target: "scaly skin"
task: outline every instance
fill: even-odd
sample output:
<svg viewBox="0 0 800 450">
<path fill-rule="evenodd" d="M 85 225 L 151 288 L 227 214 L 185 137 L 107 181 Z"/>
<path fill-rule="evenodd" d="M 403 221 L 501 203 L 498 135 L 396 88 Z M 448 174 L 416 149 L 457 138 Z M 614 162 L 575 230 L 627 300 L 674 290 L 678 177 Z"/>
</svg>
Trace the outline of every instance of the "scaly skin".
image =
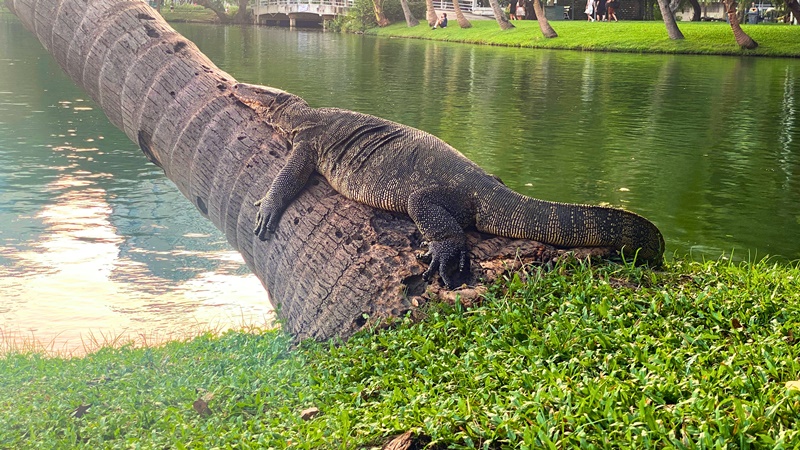
<svg viewBox="0 0 800 450">
<path fill-rule="evenodd" d="M 373 116 L 335 108 L 312 108 L 300 97 L 269 87 L 238 84 L 231 89 L 235 98 L 255 111 L 267 123 L 291 143 L 292 149 L 288 160 L 263 198 L 255 203 L 258 208 L 255 232 L 262 241 L 276 230 L 281 215 L 288 205 L 304 187 L 313 171 L 322 174 L 335 189 L 347 198 L 378 208 L 405 213 L 412 218 L 429 244 L 430 266 L 423 275 L 428 280 L 438 271 L 448 288 L 456 286 L 468 275 L 469 262 L 464 229 L 473 225 L 480 231 L 507 237 L 534 240 L 560 247 L 613 247 L 638 262 L 657 266 L 663 262 L 664 240 L 657 227 L 641 216 L 617 208 L 550 202 L 527 197 L 511 190 L 443 141 L 428 133 Z"/>
</svg>

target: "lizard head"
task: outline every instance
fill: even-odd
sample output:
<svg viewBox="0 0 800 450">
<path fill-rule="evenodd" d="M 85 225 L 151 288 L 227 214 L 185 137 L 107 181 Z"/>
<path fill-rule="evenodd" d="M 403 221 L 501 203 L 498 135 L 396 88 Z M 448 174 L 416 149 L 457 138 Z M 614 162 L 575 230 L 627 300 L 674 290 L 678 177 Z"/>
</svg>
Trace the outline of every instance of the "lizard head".
<svg viewBox="0 0 800 450">
<path fill-rule="evenodd" d="M 232 87 L 233 97 L 239 101 L 261 113 L 265 113 L 271 115 L 288 103 L 300 100 L 300 98 L 285 91 L 271 87 L 238 83 Z"/>
</svg>

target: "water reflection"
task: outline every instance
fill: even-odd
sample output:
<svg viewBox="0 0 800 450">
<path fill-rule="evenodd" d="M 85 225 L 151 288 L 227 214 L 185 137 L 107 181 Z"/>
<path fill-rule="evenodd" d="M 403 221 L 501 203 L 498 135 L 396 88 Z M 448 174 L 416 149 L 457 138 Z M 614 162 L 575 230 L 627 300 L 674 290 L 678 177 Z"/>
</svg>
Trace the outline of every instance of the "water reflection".
<svg viewBox="0 0 800 450">
<path fill-rule="evenodd" d="M 217 230 L 200 215 L 155 166 L 148 164 L 134 144 L 109 124 L 102 112 L 77 89 L 18 23 L 0 21 L 0 163 L 4 169 L 0 173 L 0 299 L 0 347 L 40 344 L 55 352 L 79 354 L 99 343 L 134 341 L 141 344 L 186 337 L 203 331 L 248 326 L 266 326 L 272 321 L 272 311 L 263 288 Z"/>
<path fill-rule="evenodd" d="M 315 106 L 336 106 L 381 116 L 428 131 L 444 139 L 515 189 L 529 195 L 552 200 L 622 206 L 649 217 L 664 231 L 668 251 L 697 258 L 717 258 L 734 250 L 736 260 L 777 254 L 787 259 L 800 259 L 800 242 L 792 238 L 800 232 L 800 184 L 797 160 L 799 133 L 796 123 L 799 60 L 675 55 L 645 55 L 496 48 L 402 39 L 389 39 L 267 28 L 238 28 L 223 39 L 216 27 L 182 24 L 177 27 L 226 70 L 243 81 L 267 84 L 301 95 Z"/>
</svg>

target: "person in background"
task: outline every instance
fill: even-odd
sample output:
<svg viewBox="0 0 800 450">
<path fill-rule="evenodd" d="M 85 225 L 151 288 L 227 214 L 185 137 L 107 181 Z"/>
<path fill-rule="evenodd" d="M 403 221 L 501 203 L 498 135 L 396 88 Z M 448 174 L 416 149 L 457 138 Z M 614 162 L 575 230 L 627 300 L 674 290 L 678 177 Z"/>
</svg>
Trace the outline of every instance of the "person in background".
<svg viewBox="0 0 800 450">
<path fill-rule="evenodd" d="M 516 11 L 516 16 L 518 20 L 524 20 L 525 18 L 525 13 L 524 0 L 518 0 Z"/>
<path fill-rule="evenodd" d="M 447 27 L 448 20 L 447 18 L 447 14 L 442 12 L 442 16 L 439 20 L 434 26 L 433 29 L 439 28 L 443 28 Z"/>
<path fill-rule="evenodd" d="M 595 3 L 596 15 L 596 20 L 599 21 L 605 21 L 606 17 L 606 0 L 599 0 Z"/>
<path fill-rule="evenodd" d="M 517 20 L 516 12 L 518 0 L 511 0 L 511 2 L 509 6 L 509 16 L 510 20 Z"/>
<path fill-rule="evenodd" d="M 607 15 L 607 19 L 609 22 L 613 19 L 616 22 L 618 22 L 618 19 L 616 15 L 616 11 L 619 7 L 619 0 L 608 0 L 606 4 Z"/>
<path fill-rule="evenodd" d="M 586 6 L 584 11 L 587 15 L 587 21 L 592 22 L 594 21 L 594 0 L 587 0 Z"/>
</svg>

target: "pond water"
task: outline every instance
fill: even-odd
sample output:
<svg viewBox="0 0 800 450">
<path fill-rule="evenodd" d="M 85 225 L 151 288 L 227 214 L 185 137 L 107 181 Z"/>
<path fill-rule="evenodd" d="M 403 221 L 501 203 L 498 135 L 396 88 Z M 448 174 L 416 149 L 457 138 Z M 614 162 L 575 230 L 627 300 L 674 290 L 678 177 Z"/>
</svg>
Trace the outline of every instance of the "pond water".
<svg viewBox="0 0 800 450">
<path fill-rule="evenodd" d="M 215 63 L 241 81 L 271 85 L 303 96 L 314 106 L 336 106 L 381 116 L 437 134 L 521 193 L 550 200 L 622 206 L 650 218 L 664 232 L 668 253 L 715 259 L 724 253 L 738 260 L 774 255 L 791 260 L 800 258 L 800 179 L 800 99 L 800 61 L 783 59 L 613 54 L 500 48 L 281 29 L 178 24 L 174 27 L 199 46 Z M 64 76 L 34 38 L 11 17 L 0 16 L 0 205 L 0 329 L 5 336 L 33 336 L 56 347 L 77 347 L 97 336 L 179 336 L 204 327 L 220 328 L 267 322 L 270 312 L 265 292 L 221 234 L 196 211 L 122 133 L 111 126 L 96 105 Z"/>
</svg>

